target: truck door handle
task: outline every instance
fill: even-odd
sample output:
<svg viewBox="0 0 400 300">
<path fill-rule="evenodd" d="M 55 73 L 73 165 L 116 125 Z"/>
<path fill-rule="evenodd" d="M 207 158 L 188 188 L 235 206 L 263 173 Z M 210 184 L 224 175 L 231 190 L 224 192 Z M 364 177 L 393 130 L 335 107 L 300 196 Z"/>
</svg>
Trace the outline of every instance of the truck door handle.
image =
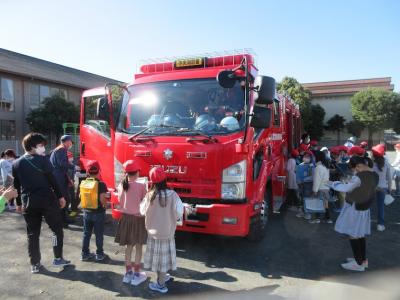
<svg viewBox="0 0 400 300">
<path fill-rule="evenodd" d="M 284 182 L 286 180 L 286 176 L 279 176 L 279 175 L 276 177 L 278 181 Z"/>
</svg>

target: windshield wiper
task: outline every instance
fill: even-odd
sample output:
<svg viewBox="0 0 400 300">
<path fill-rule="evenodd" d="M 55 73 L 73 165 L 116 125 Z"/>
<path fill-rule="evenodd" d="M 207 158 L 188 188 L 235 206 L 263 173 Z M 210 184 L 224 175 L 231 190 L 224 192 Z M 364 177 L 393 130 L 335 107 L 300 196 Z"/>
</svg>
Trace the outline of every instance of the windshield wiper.
<svg viewBox="0 0 400 300">
<path fill-rule="evenodd" d="M 199 139 L 191 138 L 187 139 L 187 141 L 194 141 L 198 140 L 199 141 L 203 141 L 218 142 L 218 140 L 210 135 L 208 135 L 198 130 L 187 128 L 181 128 L 181 129 L 177 131 L 182 132 L 189 133 L 193 133 L 195 134 L 203 137 L 203 139 Z"/>
<path fill-rule="evenodd" d="M 141 135 L 147 131 L 151 129 L 158 128 L 173 128 L 180 129 L 181 127 L 174 126 L 162 124 L 158 124 L 160 125 L 154 125 L 148 126 L 136 133 L 130 136 L 128 139 L 132 141 L 136 139 L 135 138 Z"/>
</svg>

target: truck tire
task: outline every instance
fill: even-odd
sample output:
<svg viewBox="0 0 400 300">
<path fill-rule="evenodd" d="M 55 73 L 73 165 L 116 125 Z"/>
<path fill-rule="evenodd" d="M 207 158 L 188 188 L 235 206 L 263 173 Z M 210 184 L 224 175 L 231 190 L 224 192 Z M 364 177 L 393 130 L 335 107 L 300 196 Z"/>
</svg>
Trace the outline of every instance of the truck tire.
<svg viewBox="0 0 400 300">
<path fill-rule="evenodd" d="M 269 218 L 270 210 L 270 200 L 271 194 L 270 190 L 267 190 L 265 194 L 264 199 L 262 203 L 262 207 L 260 213 L 252 218 L 250 225 L 248 236 L 247 235 L 248 240 L 254 242 L 261 241 L 264 236 L 265 236 L 265 232 Z"/>
</svg>

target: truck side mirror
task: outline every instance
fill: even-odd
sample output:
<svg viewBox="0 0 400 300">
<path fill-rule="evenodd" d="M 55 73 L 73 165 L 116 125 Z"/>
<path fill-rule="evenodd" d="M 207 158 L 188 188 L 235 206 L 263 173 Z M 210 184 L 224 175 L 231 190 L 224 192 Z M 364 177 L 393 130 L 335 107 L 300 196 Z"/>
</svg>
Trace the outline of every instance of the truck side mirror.
<svg viewBox="0 0 400 300">
<path fill-rule="evenodd" d="M 250 122 L 250 126 L 254 128 L 259 128 L 263 129 L 268 128 L 270 127 L 271 119 L 271 109 L 266 107 L 258 106 L 254 106 L 253 111 L 252 117 Z"/>
<path fill-rule="evenodd" d="M 218 83 L 224 88 L 233 88 L 236 82 L 237 78 L 234 72 L 229 70 L 225 70 L 220 72 L 219 72 L 216 79 L 217 79 Z"/>
<path fill-rule="evenodd" d="M 271 77 L 265 76 L 257 76 L 254 82 L 255 92 L 255 102 L 258 104 L 272 104 L 275 98 L 275 91 L 276 89 L 275 84 L 275 79 Z"/>
<path fill-rule="evenodd" d="M 109 109 L 108 102 L 106 97 L 102 97 L 97 99 L 97 104 L 96 115 L 98 119 L 106 121 L 109 121 Z"/>
</svg>

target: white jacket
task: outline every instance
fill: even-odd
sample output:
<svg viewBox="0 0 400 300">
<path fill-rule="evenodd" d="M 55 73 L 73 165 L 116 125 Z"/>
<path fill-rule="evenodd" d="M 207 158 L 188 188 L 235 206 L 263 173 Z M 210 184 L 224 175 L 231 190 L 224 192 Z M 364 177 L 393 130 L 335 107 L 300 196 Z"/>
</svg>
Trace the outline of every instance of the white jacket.
<svg viewBox="0 0 400 300">
<path fill-rule="evenodd" d="M 329 184 L 328 186 L 329 180 L 329 171 L 321 162 L 317 162 L 316 167 L 314 170 L 313 177 L 313 192 L 317 193 L 318 191 L 323 190 L 329 190 Z"/>
<path fill-rule="evenodd" d="M 290 189 L 298 189 L 298 185 L 297 183 L 295 170 L 296 168 L 296 161 L 294 158 L 290 158 L 287 163 L 286 169 L 287 171 L 288 181 L 287 188 Z"/>
</svg>

